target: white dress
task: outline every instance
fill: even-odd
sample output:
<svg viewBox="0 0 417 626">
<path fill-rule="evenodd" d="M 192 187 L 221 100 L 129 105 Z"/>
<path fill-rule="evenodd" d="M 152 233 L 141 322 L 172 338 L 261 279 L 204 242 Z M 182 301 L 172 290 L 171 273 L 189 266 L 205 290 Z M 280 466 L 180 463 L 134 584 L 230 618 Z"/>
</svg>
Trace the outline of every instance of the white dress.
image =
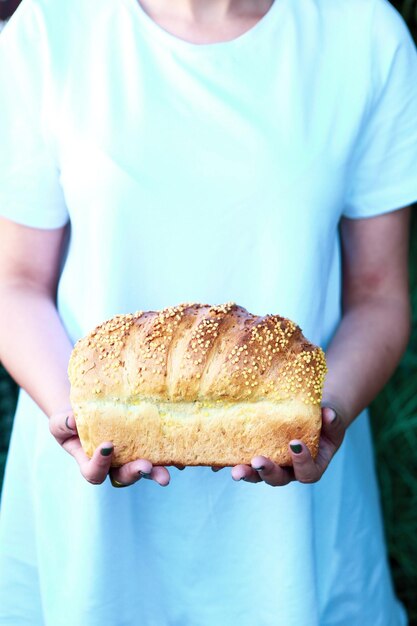
<svg viewBox="0 0 417 626">
<path fill-rule="evenodd" d="M 230 42 L 195 46 L 160 29 L 134 0 L 25 0 L 0 37 L 0 213 L 21 224 L 52 229 L 71 221 L 70 243 L 59 289 L 59 311 L 73 341 L 115 313 L 159 308 L 185 301 L 220 303 L 234 300 L 255 314 L 279 313 L 295 320 L 310 340 L 326 346 L 340 317 L 340 270 L 338 224 L 341 217 L 368 218 L 406 205 L 417 199 L 417 56 L 403 21 L 385 0 L 277 0 L 257 26 Z M 367 416 L 362 414 L 349 429 L 345 441 L 321 481 L 313 485 L 291 484 L 283 489 L 232 481 L 229 470 L 213 474 L 209 468 L 173 469 L 171 484 L 166 490 L 147 480 L 118 491 L 107 481 L 97 488 L 85 482 L 73 460 L 51 438 L 44 415 L 23 392 L 19 401 L 5 479 L 0 526 L 0 625 L 14 626 L 402 626 L 407 620 L 393 593 L 385 552 Z"/>
</svg>

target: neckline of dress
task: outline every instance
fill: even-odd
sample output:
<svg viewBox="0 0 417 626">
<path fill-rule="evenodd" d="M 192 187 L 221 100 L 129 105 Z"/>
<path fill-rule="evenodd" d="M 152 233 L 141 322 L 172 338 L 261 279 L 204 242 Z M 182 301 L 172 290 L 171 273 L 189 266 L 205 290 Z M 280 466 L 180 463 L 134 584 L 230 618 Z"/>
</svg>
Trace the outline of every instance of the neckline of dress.
<svg viewBox="0 0 417 626">
<path fill-rule="evenodd" d="M 270 23 L 274 14 L 281 3 L 281 0 L 273 0 L 272 4 L 268 11 L 250 28 L 233 39 L 209 43 L 201 43 L 203 44 L 194 43 L 179 37 L 166 30 L 153 20 L 144 9 L 138 0 L 125 0 L 126 3 L 130 5 L 139 19 L 144 25 L 149 30 L 156 36 L 167 43 L 179 48 L 200 51 L 223 49 L 227 47 L 235 47 L 250 41 L 258 36 Z"/>
</svg>

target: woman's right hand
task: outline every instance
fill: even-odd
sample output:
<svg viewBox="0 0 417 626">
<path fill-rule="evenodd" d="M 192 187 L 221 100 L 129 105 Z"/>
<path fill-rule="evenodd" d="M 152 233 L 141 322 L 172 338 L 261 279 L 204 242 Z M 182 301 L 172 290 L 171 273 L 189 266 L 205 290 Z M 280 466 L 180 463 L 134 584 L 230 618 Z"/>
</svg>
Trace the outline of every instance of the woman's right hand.
<svg viewBox="0 0 417 626">
<path fill-rule="evenodd" d="M 91 484 L 103 484 L 108 474 L 114 487 L 124 487 L 132 485 L 143 478 L 151 479 L 163 487 L 170 483 L 170 475 L 166 467 L 154 466 L 150 461 L 143 459 L 136 460 L 116 468 L 110 468 L 114 449 L 112 442 L 103 442 L 95 451 L 91 459 L 87 456 L 82 447 L 77 431 L 75 419 L 72 410 L 52 414 L 49 420 L 50 431 L 61 447 L 74 457 L 79 466 L 82 475 Z"/>
</svg>

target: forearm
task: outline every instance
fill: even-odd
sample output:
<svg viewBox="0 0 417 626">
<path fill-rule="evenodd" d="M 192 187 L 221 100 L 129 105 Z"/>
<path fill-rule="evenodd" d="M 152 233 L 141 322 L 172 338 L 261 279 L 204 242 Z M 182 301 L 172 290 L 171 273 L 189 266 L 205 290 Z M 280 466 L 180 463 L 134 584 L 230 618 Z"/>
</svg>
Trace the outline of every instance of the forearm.
<svg viewBox="0 0 417 626">
<path fill-rule="evenodd" d="M 348 309 L 343 316 L 341 323 L 327 351 L 328 373 L 324 388 L 323 403 L 333 406 L 339 410 L 347 426 L 351 423 L 358 414 L 372 401 L 388 380 L 397 365 L 406 346 L 409 336 L 410 314 L 407 300 L 376 297 L 367 300 Z"/>
<path fill-rule="evenodd" d="M 53 300 L 48 294 L 35 286 L 29 285 L 23 281 L 9 282 L 0 287 L 0 300 L 2 304 L 0 312 L 0 359 L 6 368 L 19 385 L 26 390 L 47 415 L 66 409 L 69 405 L 69 384 L 67 374 L 67 366 L 72 347 L 71 343 L 62 324 Z"/>
</svg>

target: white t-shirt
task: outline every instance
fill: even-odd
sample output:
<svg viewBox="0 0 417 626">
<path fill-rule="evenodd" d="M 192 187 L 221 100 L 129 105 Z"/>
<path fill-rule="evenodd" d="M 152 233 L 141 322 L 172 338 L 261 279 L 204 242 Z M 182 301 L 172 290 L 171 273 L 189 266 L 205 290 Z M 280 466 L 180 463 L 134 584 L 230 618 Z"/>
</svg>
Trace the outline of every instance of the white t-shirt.
<svg viewBox="0 0 417 626">
<path fill-rule="evenodd" d="M 385 0 L 276 0 L 269 12 L 248 32 L 229 42 L 196 46 L 160 29 L 134 0 L 25 0 L 0 37 L 0 214 L 17 222 L 37 228 L 57 228 L 71 221 L 69 248 L 59 288 L 59 311 L 73 341 L 104 319 L 121 312 L 159 308 L 185 301 L 219 303 L 233 300 L 256 314 L 277 313 L 295 319 L 309 339 L 326 346 L 340 319 L 340 264 L 338 225 L 341 217 L 367 218 L 402 207 L 417 199 L 417 56 L 412 40 L 400 17 Z M 43 626 L 360 626 L 402 626 L 406 619 L 393 594 L 385 554 L 367 416 L 361 415 L 350 428 L 342 446 L 322 480 L 314 485 L 291 484 L 283 488 L 232 482 L 228 469 L 214 475 L 208 467 L 172 471 L 171 485 L 165 489 L 143 480 L 133 487 L 115 491 L 108 482 L 95 488 L 83 480 L 74 461 L 53 441 L 39 408 L 22 392 L 11 443 L 0 522 L 0 624 Z"/>
</svg>

